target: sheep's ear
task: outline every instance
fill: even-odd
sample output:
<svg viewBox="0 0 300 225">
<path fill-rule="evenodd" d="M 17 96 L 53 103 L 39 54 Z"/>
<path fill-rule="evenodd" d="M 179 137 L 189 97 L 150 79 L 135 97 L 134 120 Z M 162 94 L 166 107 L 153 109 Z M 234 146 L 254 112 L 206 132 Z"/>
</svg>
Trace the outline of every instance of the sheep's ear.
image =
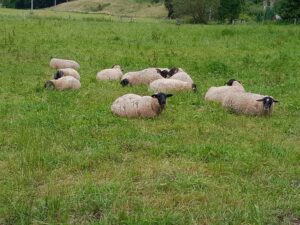
<svg viewBox="0 0 300 225">
<path fill-rule="evenodd" d="M 150 97 L 157 98 L 157 94 L 154 94 Z"/>
<path fill-rule="evenodd" d="M 172 94 L 166 94 L 167 99 L 168 97 L 172 97 L 174 95 Z"/>
<path fill-rule="evenodd" d="M 156 70 L 160 75 L 162 72 L 160 69 L 156 68 Z"/>
<path fill-rule="evenodd" d="M 261 102 L 265 101 L 263 100 L 265 99 L 259 99 L 255 101 Z"/>
<path fill-rule="evenodd" d="M 278 103 L 280 101 L 273 99 L 273 102 Z"/>
<path fill-rule="evenodd" d="M 174 67 L 170 69 L 169 74 L 170 77 L 177 73 L 178 73 L 179 69 L 175 67 Z"/>
</svg>

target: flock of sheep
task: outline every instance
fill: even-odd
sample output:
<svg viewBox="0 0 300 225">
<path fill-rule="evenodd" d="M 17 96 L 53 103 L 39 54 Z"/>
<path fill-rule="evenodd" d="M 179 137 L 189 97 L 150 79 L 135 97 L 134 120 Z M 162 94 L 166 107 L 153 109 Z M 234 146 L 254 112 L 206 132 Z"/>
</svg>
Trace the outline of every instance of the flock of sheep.
<svg viewBox="0 0 300 225">
<path fill-rule="evenodd" d="M 103 70 L 97 73 L 96 80 L 121 80 L 120 84 L 124 87 L 128 85 L 138 85 L 145 84 L 149 86 L 149 89 L 155 93 L 151 96 L 141 96 L 134 94 L 126 94 L 116 99 L 112 104 L 111 109 L 113 113 L 121 117 L 138 118 L 146 118 L 158 116 L 163 110 L 166 104 L 166 99 L 176 93 L 183 91 L 192 91 L 196 92 L 197 88 L 190 75 L 185 72 L 182 68 L 148 68 L 140 71 L 130 72 L 123 74 L 123 71 L 119 65 L 114 65 L 112 68 Z M 274 103 L 279 102 L 272 97 L 246 92 L 241 82 L 232 79 L 227 82 L 225 86 L 213 87 L 209 88 L 205 96 L 205 101 L 213 101 L 221 103 L 223 107 L 227 108 L 233 112 L 238 114 L 255 115 L 271 115 Z M 45 88 L 53 88 L 59 90 L 79 89 L 81 87 L 80 76 L 77 70 L 80 67 L 78 63 L 72 60 L 52 58 L 50 62 L 50 67 L 57 70 L 53 79 L 45 83 Z"/>
</svg>

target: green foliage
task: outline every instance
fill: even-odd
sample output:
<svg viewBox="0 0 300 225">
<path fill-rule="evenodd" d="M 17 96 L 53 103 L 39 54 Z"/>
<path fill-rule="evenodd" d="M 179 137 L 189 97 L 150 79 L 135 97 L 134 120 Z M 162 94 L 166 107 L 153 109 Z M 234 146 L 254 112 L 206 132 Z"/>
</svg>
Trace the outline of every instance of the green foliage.
<svg viewBox="0 0 300 225">
<path fill-rule="evenodd" d="M 92 7 L 91 6 L 90 11 L 95 12 L 101 11 L 107 7 L 110 6 L 110 3 L 101 3 L 103 4 L 100 3 L 94 7 Z"/>
<path fill-rule="evenodd" d="M 228 19 L 230 23 L 235 19 L 237 19 L 238 18 L 241 11 L 241 4 L 240 0 L 220 0 L 219 16 L 220 16 L 221 21 L 223 21 L 226 19 Z"/>
<path fill-rule="evenodd" d="M 110 16 L 37 10 L 33 15 L 25 10 L 0 9 L 0 78 L 0 225 L 59 224 L 97 225 L 104 224 L 180 225 L 205 224 L 292 224 L 300 218 L 299 193 L 300 181 L 299 154 L 300 118 L 300 80 L 298 54 L 300 32 L 298 26 L 224 25 L 207 26 L 183 24 L 179 27 L 168 21 L 138 19 L 133 23 Z M 96 82 L 96 72 L 120 63 L 125 72 L 142 69 L 151 66 L 168 67 L 177 66 L 186 70 L 198 86 L 198 93 L 178 93 L 168 100 L 166 108 L 159 117 L 151 119 L 129 119 L 116 117 L 111 113 L 110 106 L 117 97 L 127 93 L 151 95 L 147 86 L 121 88 L 119 82 Z M 203 97 L 209 87 L 222 85 L 232 77 L 242 81 L 247 91 L 271 95 L 281 101 L 275 107 L 272 117 L 237 116 L 228 112 L 220 105 L 204 101 Z M 50 91 L 43 88 L 44 81 L 52 79 L 55 70 L 48 67 L 51 56 L 73 59 L 80 63 L 81 89 L 77 91 Z"/>
<path fill-rule="evenodd" d="M 173 18 L 174 16 L 174 5 L 173 0 L 165 0 L 164 3 L 165 6 L 168 11 L 168 18 Z"/>
<path fill-rule="evenodd" d="M 208 23 L 208 21 L 214 18 L 217 14 L 217 10 L 219 6 L 219 0 L 184 0 L 186 1 L 178 0 L 173 0 L 174 2 L 174 9 L 175 15 L 180 16 L 191 16 L 194 23 Z"/>
<path fill-rule="evenodd" d="M 275 10 L 273 8 L 267 7 L 264 14 L 264 20 L 272 20 L 274 18 L 275 14 Z"/>
<path fill-rule="evenodd" d="M 288 20 L 295 19 L 295 18 L 300 19 L 300 1 L 298 0 L 279 0 L 276 4 L 276 10 L 279 15 L 284 19 Z"/>
</svg>

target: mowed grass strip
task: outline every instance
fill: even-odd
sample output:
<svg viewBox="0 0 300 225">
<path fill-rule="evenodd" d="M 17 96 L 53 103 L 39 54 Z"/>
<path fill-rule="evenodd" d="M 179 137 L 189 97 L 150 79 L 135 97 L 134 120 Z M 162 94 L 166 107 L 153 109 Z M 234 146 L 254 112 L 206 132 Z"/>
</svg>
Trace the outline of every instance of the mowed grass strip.
<svg viewBox="0 0 300 225">
<path fill-rule="evenodd" d="M 178 27 L 165 21 L 141 22 L 122 22 L 101 16 L 69 14 L 40 11 L 31 15 L 26 11 L 17 11 L 0 9 L 0 58 L 0 224 L 294 224 L 300 217 L 299 190 L 300 180 L 300 98 L 300 46 L 300 26 L 276 26 L 268 25 L 222 26 L 182 25 Z M 95 78 L 97 71 L 115 64 L 121 64 L 126 72 L 151 67 L 181 67 L 191 74 L 199 89 L 198 93 L 182 93 L 168 99 L 166 110 L 156 119 L 128 119 L 115 117 L 110 111 L 111 104 L 118 97 L 126 93 L 151 94 L 146 86 L 122 88 L 118 82 L 98 82 Z M 239 116 L 229 113 L 217 104 L 204 102 L 203 97 L 208 87 L 222 85 L 230 78 L 240 79 L 248 91 L 271 95 L 280 101 L 271 117 L 257 117 Z M 79 62 L 82 88 L 78 91 L 47 91 L 43 89 L 44 82 L 52 78 L 54 71 L 48 65 L 51 57 L 71 58 Z"/>
</svg>

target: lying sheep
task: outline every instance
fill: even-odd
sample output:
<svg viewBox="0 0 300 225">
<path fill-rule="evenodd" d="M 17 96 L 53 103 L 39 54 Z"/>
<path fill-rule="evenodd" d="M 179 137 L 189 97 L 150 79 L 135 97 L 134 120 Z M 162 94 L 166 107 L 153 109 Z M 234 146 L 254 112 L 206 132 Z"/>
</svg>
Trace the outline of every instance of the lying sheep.
<svg viewBox="0 0 300 225">
<path fill-rule="evenodd" d="M 170 79 L 173 79 L 182 81 L 187 82 L 192 84 L 194 83 L 191 77 L 185 72 L 177 72 L 177 73 L 170 77 Z"/>
<path fill-rule="evenodd" d="M 45 88 L 61 90 L 69 90 L 73 89 L 75 90 L 80 88 L 81 86 L 80 81 L 71 76 L 65 76 L 55 80 L 57 79 L 51 80 L 46 82 L 44 86 Z"/>
<path fill-rule="evenodd" d="M 210 87 L 206 93 L 205 96 L 205 100 L 208 101 L 213 101 L 217 102 L 222 103 L 223 99 L 228 92 L 232 91 L 245 92 L 245 90 L 242 84 L 238 81 L 234 79 L 231 79 L 225 84 L 229 86 Z"/>
<path fill-rule="evenodd" d="M 126 73 L 126 74 L 122 76 L 121 82 L 120 82 L 122 86 L 131 85 L 149 84 L 155 80 L 163 78 L 160 74 L 156 68 L 150 68 L 140 71 L 132 72 Z M 167 70 L 164 68 L 160 68 L 160 70 Z"/>
<path fill-rule="evenodd" d="M 154 81 L 149 85 L 149 89 L 155 92 L 156 92 L 175 93 L 181 91 L 189 91 L 191 90 L 195 92 L 196 90 L 197 92 L 197 88 L 195 84 L 193 84 L 186 82 L 178 80 L 172 79 L 159 79 Z"/>
<path fill-rule="evenodd" d="M 117 115 L 122 117 L 135 118 L 148 118 L 158 116 L 163 110 L 166 104 L 166 100 L 167 98 L 173 96 L 170 94 L 159 93 L 151 96 L 141 96 L 134 94 L 127 94 L 120 97 L 115 100 L 111 107 L 112 112 Z"/>
<path fill-rule="evenodd" d="M 278 101 L 269 96 L 266 96 L 257 94 L 242 92 L 228 92 L 224 98 L 222 105 L 226 108 L 230 109 L 233 112 L 238 114 L 255 115 L 269 115 L 272 113 L 273 105 L 274 101 L 276 104 Z"/>
<path fill-rule="evenodd" d="M 80 67 L 80 66 L 76 61 L 70 60 L 60 59 L 56 58 L 52 58 L 50 62 L 50 67 L 56 69 L 61 69 L 68 68 L 79 69 Z"/>
<path fill-rule="evenodd" d="M 98 80 L 120 80 L 120 79 L 123 75 L 123 71 L 119 65 L 114 65 L 113 67 L 109 69 L 105 69 L 97 73 L 96 78 Z"/>
<path fill-rule="evenodd" d="M 59 69 L 54 76 L 54 79 L 58 79 L 64 76 L 71 76 L 78 80 L 80 80 L 80 74 L 74 69 L 70 68 L 67 68 L 63 69 Z"/>
</svg>

